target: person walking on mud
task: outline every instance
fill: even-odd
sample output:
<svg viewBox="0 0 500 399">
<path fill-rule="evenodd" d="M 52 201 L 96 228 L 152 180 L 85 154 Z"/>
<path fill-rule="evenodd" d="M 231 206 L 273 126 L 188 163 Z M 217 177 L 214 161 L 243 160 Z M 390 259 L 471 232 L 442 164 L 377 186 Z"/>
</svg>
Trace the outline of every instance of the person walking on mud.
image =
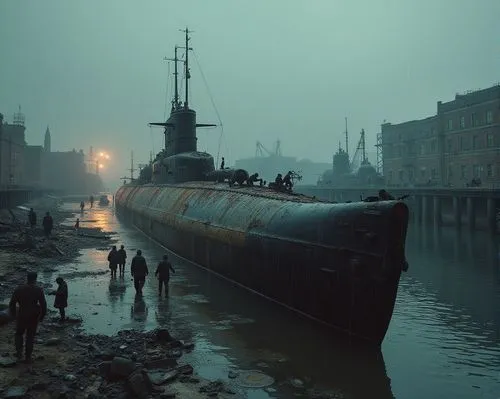
<svg viewBox="0 0 500 399">
<path fill-rule="evenodd" d="M 116 273 L 119 261 L 119 255 L 115 245 L 114 245 L 108 255 L 107 259 L 109 263 L 109 267 L 111 270 L 111 277 L 116 277 Z"/>
<path fill-rule="evenodd" d="M 28 214 L 28 219 L 31 229 L 33 229 L 36 227 L 37 221 L 37 216 L 33 208 L 30 208 L 30 210 Z"/>
<path fill-rule="evenodd" d="M 80 205 L 81 213 L 83 213 L 85 205 L 84 201 L 81 201 Z"/>
<path fill-rule="evenodd" d="M 168 255 L 164 255 L 162 261 L 158 265 L 155 274 L 158 278 L 159 284 L 159 295 L 161 298 L 163 286 L 165 286 L 165 297 L 169 297 L 169 287 L 170 271 L 172 271 L 175 275 L 175 271 L 172 265 L 168 260 Z"/>
<path fill-rule="evenodd" d="M 68 290 L 67 283 L 60 276 L 55 280 L 58 285 L 57 290 L 50 294 L 55 295 L 54 307 L 58 309 L 60 314 L 60 321 L 63 322 L 66 320 L 65 309 L 68 305 L 67 301 L 68 297 Z"/>
<path fill-rule="evenodd" d="M 45 296 L 42 288 L 36 285 L 37 272 L 28 272 L 27 277 L 27 284 L 18 286 L 13 293 L 9 305 L 10 313 L 12 317 L 17 317 L 17 322 L 15 336 L 16 355 L 19 360 L 22 356 L 23 348 L 23 337 L 26 332 L 25 353 L 25 360 L 28 364 L 32 362 L 32 356 L 34 341 L 38 323 L 43 320 L 47 312 L 47 306 Z M 19 308 L 17 311 L 17 304 L 19 304 Z"/>
<path fill-rule="evenodd" d="M 120 275 L 124 275 L 124 269 L 127 257 L 125 249 L 124 250 L 124 245 L 121 245 L 120 249 L 118 250 L 119 260 L 118 264 L 119 268 Z"/>
<path fill-rule="evenodd" d="M 42 223 L 44 231 L 46 237 L 49 237 L 51 234 L 53 227 L 53 219 L 49 212 L 46 212 L 46 214 L 43 219 Z"/>
<path fill-rule="evenodd" d="M 145 258 L 142 255 L 142 251 L 137 249 L 137 253 L 132 260 L 131 265 L 131 273 L 133 277 L 134 281 L 134 285 L 137 295 L 142 295 L 142 289 L 144 285 L 146 276 L 148 275 L 148 269 Z"/>
</svg>

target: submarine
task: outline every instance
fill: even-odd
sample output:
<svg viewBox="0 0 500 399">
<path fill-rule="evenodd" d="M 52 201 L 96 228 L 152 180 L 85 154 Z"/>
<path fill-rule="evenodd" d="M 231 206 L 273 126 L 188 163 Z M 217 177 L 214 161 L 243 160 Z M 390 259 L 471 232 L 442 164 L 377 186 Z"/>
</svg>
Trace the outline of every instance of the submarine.
<svg viewBox="0 0 500 399">
<path fill-rule="evenodd" d="M 169 117 L 165 122 L 149 124 L 162 127 L 165 137 L 165 147 L 151 162 L 148 177 L 124 183 L 115 193 L 115 208 L 118 216 L 127 219 L 148 236 L 194 264 L 298 313 L 330 327 L 333 335 L 348 337 L 350 341 L 364 342 L 374 346 L 380 346 L 387 332 L 392 316 L 401 275 L 406 268 L 405 244 L 409 215 L 407 204 L 397 200 L 343 203 L 333 203 L 274 187 L 249 184 L 247 170 L 217 169 L 211 154 L 197 150 L 197 129 L 217 125 L 197 123 L 195 110 L 190 108 L 188 100 L 190 31 L 185 28 L 185 47 L 175 46 L 174 59 L 175 90 Z M 181 101 L 178 89 L 178 62 L 183 62 L 185 98 Z M 178 48 L 186 49 L 182 61 L 178 57 Z"/>
</svg>

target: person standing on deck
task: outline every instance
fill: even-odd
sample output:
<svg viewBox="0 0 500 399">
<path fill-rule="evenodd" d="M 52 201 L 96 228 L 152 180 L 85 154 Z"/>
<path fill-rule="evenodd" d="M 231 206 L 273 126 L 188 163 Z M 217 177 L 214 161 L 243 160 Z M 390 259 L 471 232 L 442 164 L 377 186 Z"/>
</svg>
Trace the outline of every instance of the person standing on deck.
<svg viewBox="0 0 500 399">
<path fill-rule="evenodd" d="M 142 250 L 137 250 L 136 256 L 132 259 L 131 266 L 131 273 L 133 277 L 134 281 L 134 286 L 136 290 L 136 294 L 142 295 L 142 289 L 144 285 L 146 276 L 148 275 L 148 269 L 145 258 L 142 255 Z"/>
<path fill-rule="evenodd" d="M 168 256 L 164 255 L 162 261 L 158 265 L 155 274 L 158 278 L 159 282 L 159 297 L 162 293 L 163 286 L 165 286 L 165 297 L 169 297 L 169 289 L 170 269 L 175 275 L 175 271 L 172 265 L 168 260 Z"/>
<path fill-rule="evenodd" d="M 31 363 L 35 336 L 37 328 L 38 322 L 43 320 L 47 312 L 47 306 L 45 296 L 42 288 L 36 285 L 37 272 L 28 272 L 27 277 L 27 284 L 18 286 L 12 295 L 9 305 L 10 313 L 12 317 L 17 317 L 17 323 L 15 335 L 15 340 L 16 354 L 18 358 L 22 358 L 23 346 L 23 337 L 26 332 L 25 353 L 25 362 Z M 19 304 L 19 308 L 17 311 L 17 304 Z"/>
</svg>

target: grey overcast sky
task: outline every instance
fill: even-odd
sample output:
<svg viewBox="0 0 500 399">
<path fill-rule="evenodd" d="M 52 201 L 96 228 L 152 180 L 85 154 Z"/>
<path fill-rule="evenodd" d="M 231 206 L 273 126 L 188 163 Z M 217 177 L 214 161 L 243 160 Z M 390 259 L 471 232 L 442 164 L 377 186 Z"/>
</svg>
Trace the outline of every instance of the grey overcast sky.
<svg viewBox="0 0 500 399">
<path fill-rule="evenodd" d="M 487 87 L 500 81 L 500 0 L 185 0 L 181 1 L 159 0 L 138 1 L 126 0 L 0 0 L 0 110 L 10 122 L 19 103 L 26 116 L 28 144 L 41 144 L 46 126 L 50 125 L 54 150 L 87 149 L 91 146 L 112 151 L 114 162 L 106 172 L 109 180 L 125 175 L 131 149 L 139 160 L 146 161 L 151 150 L 158 151 L 162 144 L 161 129 L 149 129 L 147 122 L 164 120 L 168 65 L 162 57 L 173 55 L 173 45 L 183 43 L 181 29 L 187 26 L 194 31 L 191 42 L 201 66 L 224 126 L 221 154 L 229 165 L 237 158 L 254 156 L 256 139 L 270 149 L 277 138 L 281 139 L 283 154 L 326 162 L 330 161 L 344 130 L 344 117 L 348 116 L 351 148 L 357 142 L 361 128 L 365 129 L 371 151 L 383 120 L 394 123 L 428 116 L 435 112 L 437 100 L 450 101 L 457 92 Z M 198 110 L 198 122 L 219 122 L 197 65 L 192 62 L 192 106 Z M 216 158 L 221 128 L 199 131 L 199 149 L 211 152 Z"/>
</svg>

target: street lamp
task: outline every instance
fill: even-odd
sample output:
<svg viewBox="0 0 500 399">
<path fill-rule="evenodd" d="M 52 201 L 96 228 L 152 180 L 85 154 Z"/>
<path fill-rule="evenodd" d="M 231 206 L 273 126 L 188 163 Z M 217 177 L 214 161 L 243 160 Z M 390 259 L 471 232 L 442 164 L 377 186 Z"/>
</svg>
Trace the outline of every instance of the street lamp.
<svg viewBox="0 0 500 399">
<path fill-rule="evenodd" d="M 96 153 L 96 155 L 94 159 L 95 165 L 95 173 L 98 174 L 99 174 L 99 169 L 101 169 L 105 168 L 105 166 L 103 162 L 105 160 L 110 160 L 110 156 L 107 152 L 103 151 L 98 152 L 100 153 Z"/>
</svg>

